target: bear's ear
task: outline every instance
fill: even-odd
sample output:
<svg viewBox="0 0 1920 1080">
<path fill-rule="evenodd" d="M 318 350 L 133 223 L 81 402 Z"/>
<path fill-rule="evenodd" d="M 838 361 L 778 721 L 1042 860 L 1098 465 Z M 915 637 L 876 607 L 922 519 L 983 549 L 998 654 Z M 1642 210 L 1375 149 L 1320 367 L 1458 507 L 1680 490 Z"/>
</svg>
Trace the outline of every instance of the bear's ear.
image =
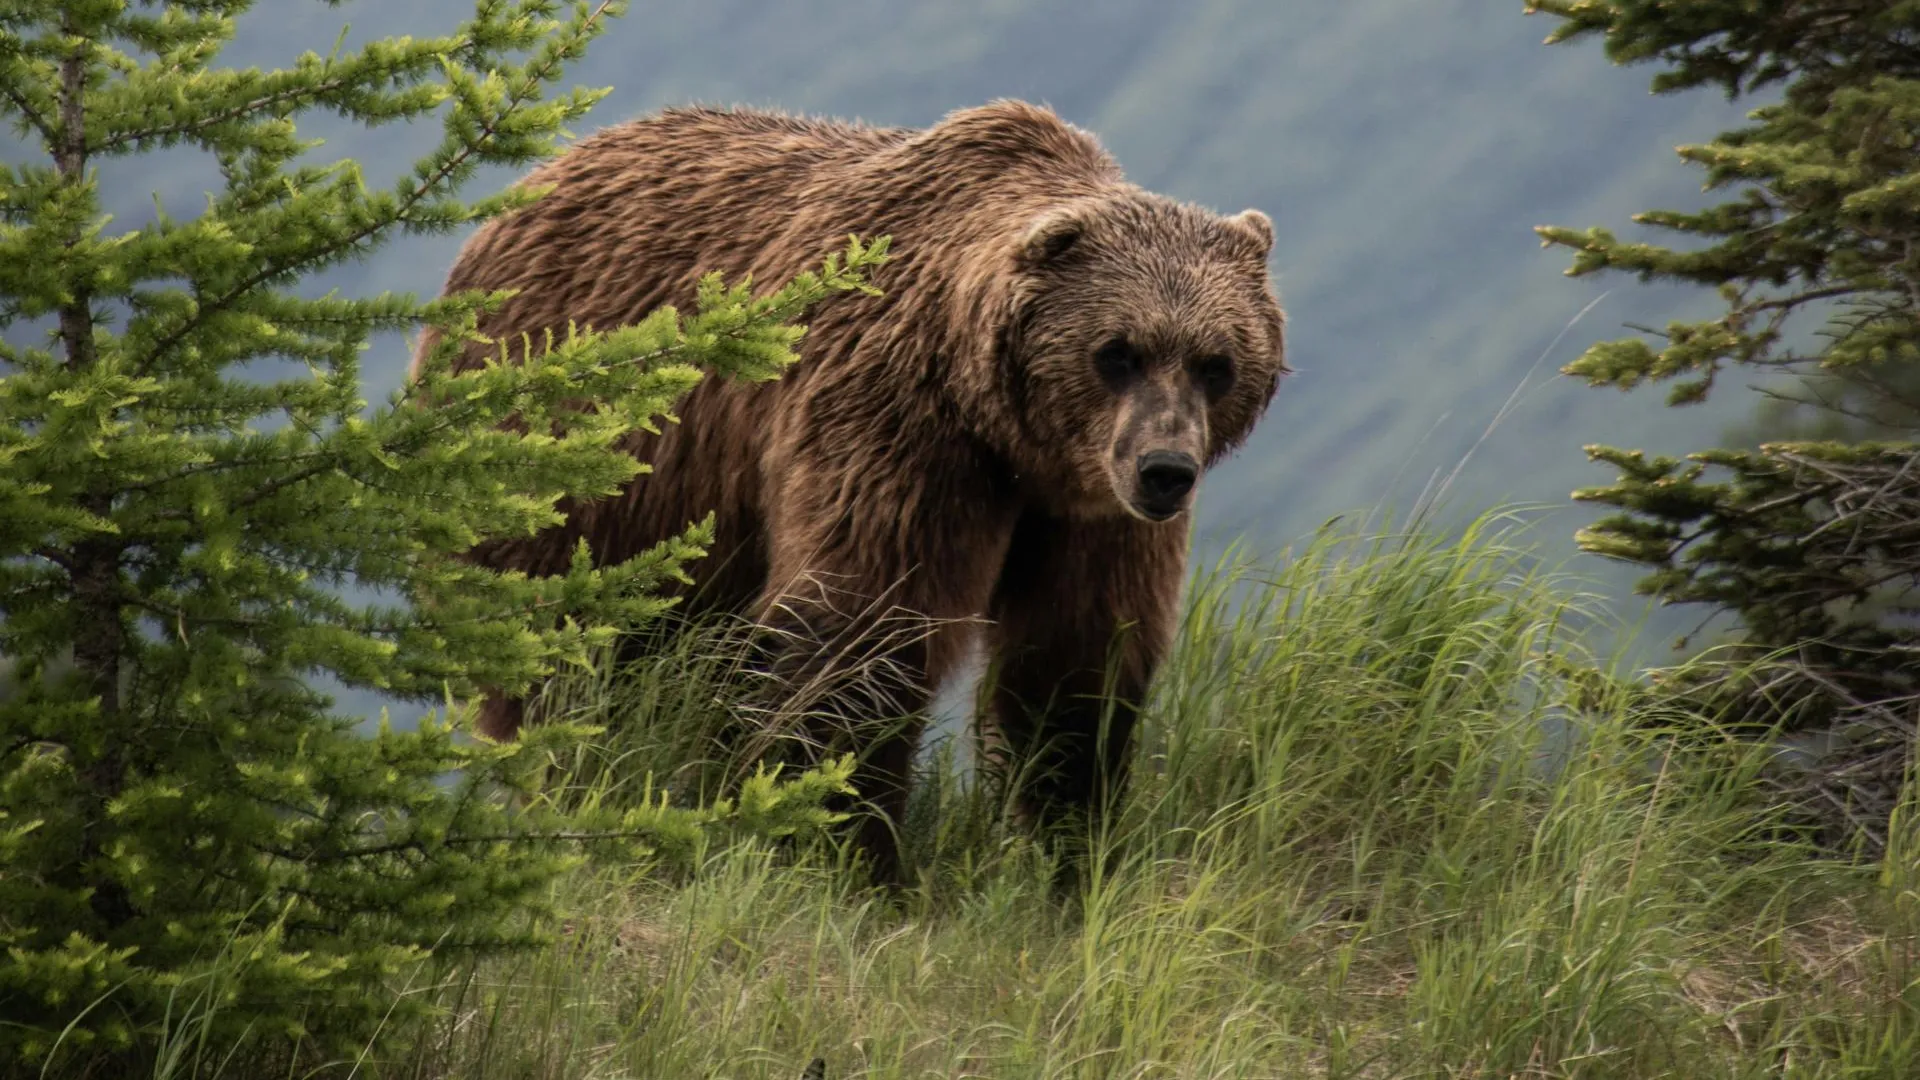
<svg viewBox="0 0 1920 1080">
<path fill-rule="evenodd" d="M 1033 220 L 1021 242 L 1016 261 L 1021 269 L 1034 269 L 1062 257 L 1080 240 L 1087 230 L 1087 218 L 1083 207 L 1069 205 L 1046 211 Z"/>
<path fill-rule="evenodd" d="M 1273 226 L 1270 218 L 1260 210 L 1249 208 L 1226 219 L 1229 223 L 1251 235 L 1260 244 L 1260 253 L 1263 258 L 1270 254 L 1275 239 Z"/>
</svg>

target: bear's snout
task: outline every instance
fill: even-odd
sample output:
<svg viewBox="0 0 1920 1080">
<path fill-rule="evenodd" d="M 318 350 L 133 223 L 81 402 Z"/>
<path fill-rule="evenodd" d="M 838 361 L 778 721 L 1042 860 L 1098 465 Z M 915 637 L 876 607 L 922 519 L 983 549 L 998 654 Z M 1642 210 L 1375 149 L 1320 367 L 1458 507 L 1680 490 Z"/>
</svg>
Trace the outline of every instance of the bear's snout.
<svg viewBox="0 0 1920 1080">
<path fill-rule="evenodd" d="M 1143 514 L 1155 520 L 1166 520 L 1184 509 L 1186 497 L 1195 485 L 1199 472 L 1198 462 L 1186 453 L 1163 450 L 1154 450 L 1140 456 L 1136 464 L 1137 487 L 1139 492 L 1138 507 Z"/>
</svg>

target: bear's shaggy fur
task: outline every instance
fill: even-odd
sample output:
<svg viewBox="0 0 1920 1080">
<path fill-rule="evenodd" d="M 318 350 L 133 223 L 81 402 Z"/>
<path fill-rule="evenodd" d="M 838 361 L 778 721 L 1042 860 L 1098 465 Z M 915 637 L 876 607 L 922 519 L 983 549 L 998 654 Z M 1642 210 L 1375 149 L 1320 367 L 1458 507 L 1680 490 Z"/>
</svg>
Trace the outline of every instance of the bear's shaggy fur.
<svg viewBox="0 0 1920 1080">
<path fill-rule="evenodd" d="M 886 639 L 895 703 L 919 709 L 982 632 L 994 681 L 983 724 L 1024 765 L 1020 805 L 1039 822 L 1098 811 L 1123 775 L 1134 711 L 1170 642 L 1184 573 L 1190 489 L 1198 474 L 1245 440 L 1283 374 L 1283 316 L 1266 270 L 1273 227 L 1258 210 L 1223 217 L 1134 187 L 1092 136 L 1031 105 L 1006 100 L 954 113 L 927 130 L 881 128 L 747 110 L 677 109 L 596 132 L 526 178 L 553 190 L 531 207 L 485 224 L 461 249 L 446 289 L 519 289 L 480 329 L 498 339 L 632 323 L 664 304 L 691 307 L 698 278 L 709 270 L 774 286 L 843 247 L 847 235 L 892 237 L 892 259 L 873 276 L 883 296 L 841 294 L 809 313 L 798 365 L 770 384 L 706 379 L 676 409 L 683 422 L 631 438 L 631 451 L 655 467 L 615 499 L 570 508 L 566 526 L 473 553 L 488 565 L 542 575 L 562 570 L 582 535 L 602 562 L 626 559 L 713 512 L 717 531 L 713 553 L 689 567 L 698 582 L 690 606 L 746 613 L 776 631 L 774 669 L 793 675 L 854 656 L 888 611 L 937 619 L 937 631 Z M 882 814 L 862 824 L 862 839 L 882 879 L 899 874 L 894 836 L 919 727 L 908 724 L 866 746 L 856 787 Z M 513 737 L 523 718 L 519 701 L 485 702 L 481 727 L 493 738 Z M 875 708 L 871 686 L 840 701 L 847 720 Z M 459 363 L 480 363 L 487 348 L 473 344 Z"/>
</svg>

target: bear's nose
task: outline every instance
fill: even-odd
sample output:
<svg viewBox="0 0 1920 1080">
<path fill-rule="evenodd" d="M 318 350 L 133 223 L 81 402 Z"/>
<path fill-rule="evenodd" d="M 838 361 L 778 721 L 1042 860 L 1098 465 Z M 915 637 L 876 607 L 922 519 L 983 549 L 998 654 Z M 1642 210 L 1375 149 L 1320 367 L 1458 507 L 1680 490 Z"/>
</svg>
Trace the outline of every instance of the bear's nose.
<svg viewBox="0 0 1920 1080">
<path fill-rule="evenodd" d="M 1180 501 L 1193 487 L 1199 472 L 1198 463 L 1189 454 L 1156 449 L 1143 455 L 1137 460 L 1137 472 L 1142 499 L 1148 509 L 1169 514 L 1177 508 Z"/>
</svg>

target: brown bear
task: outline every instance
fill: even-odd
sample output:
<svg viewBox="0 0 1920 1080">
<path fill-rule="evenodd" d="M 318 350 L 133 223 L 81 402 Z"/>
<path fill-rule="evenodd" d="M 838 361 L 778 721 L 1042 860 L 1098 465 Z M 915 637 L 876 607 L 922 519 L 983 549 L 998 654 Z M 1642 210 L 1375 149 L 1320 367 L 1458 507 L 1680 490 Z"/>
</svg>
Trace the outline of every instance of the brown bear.
<svg viewBox="0 0 1920 1080">
<path fill-rule="evenodd" d="M 992 678 L 982 729 L 1018 760 L 1024 816 L 1041 824 L 1098 814 L 1124 776 L 1134 715 L 1171 640 L 1184 576 L 1188 529 L 1182 519 L 1203 471 L 1245 440 L 1283 375 L 1283 317 L 1267 269 L 1273 226 L 1256 209 L 1225 217 L 1135 187 L 1091 135 L 1028 103 L 1000 101 L 952 113 L 928 129 L 885 128 L 752 110 L 676 109 L 595 132 L 525 178 L 552 190 L 532 206 L 486 223 L 461 249 L 445 288 L 519 290 L 479 327 L 497 340 L 631 324 L 666 303 L 688 308 L 706 271 L 775 286 L 843 247 L 847 235 L 892 237 L 892 259 L 872 277 L 882 295 L 841 294 L 811 310 L 797 364 L 772 383 L 705 379 L 676 409 L 683 422 L 630 438 L 631 452 L 654 466 L 614 499 L 568 508 L 566 526 L 473 553 L 487 565 L 545 575 L 562 570 L 581 536 L 602 563 L 625 560 L 712 512 L 717 534 L 710 556 L 691 565 L 690 608 L 744 613 L 770 630 L 773 669 L 791 678 L 880 657 L 888 677 L 845 680 L 836 715 L 918 712 L 983 632 Z M 920 724 L 910 720 L 868 740 L 854 784 L 876 810 L 859 827 L 876 878 L 899 879 L 896 834 Z M 482 704 L 482 731 L 511 738 L 522 721 L 522 703 L 495 698 Z M 929 634 L 883 633 L 882 621 L 901 612 L 932 620 Z M 487 347 L 473 344 L 458 363 L 479 364 Z"/>
</svg>

